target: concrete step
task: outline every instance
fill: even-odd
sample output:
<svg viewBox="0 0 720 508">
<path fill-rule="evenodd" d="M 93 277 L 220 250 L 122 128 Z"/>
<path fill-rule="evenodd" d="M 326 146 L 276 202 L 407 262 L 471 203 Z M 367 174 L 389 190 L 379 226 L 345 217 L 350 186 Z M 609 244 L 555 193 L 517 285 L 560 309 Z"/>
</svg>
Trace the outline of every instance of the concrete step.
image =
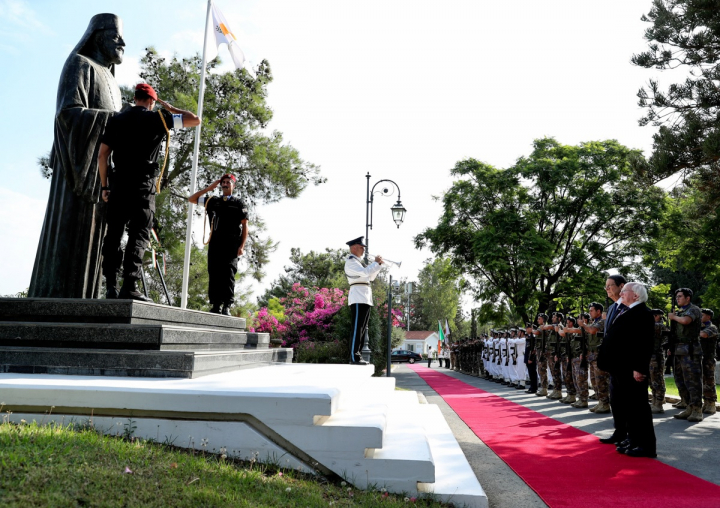
<svg viewBox="0 0 720 508">
<path fill-rule="evenodd" d="M 101 349 L 166 350 L 222 350 L 268 348 L 269 344 L 269 334 L 248 333 L 239 329 L 213 329 L 172 325 L 105 324 L 85 323 L 41 322 L 0 322 L 0 346 L 23 347 L 39 347 Z"/>
<path fill-rule="evenodd" d="M 461 449 L 441 412 L 439 407 L 433 404 L 421 404 L 416 411 L 424 427 L 435 465 L 435 481 L 431 483 L 419 483 L 417 488 L 419 494 L 432 494 L 438 500 L 458 506 L 465 506 L 469 508 L 488 508 L 487 496 L 484 491 Z"/>
<path fill-rule="evenodd" d="M 0 321 L 43 322 L 136 324 L 160 324 L 207 328 L 225 328 L 243 331 L 247 325 L 245 319 L 194 310 L 182 309 L 159 304 L 129 300 L 60 299 L 44 298 L 0 298 Z"/>
<path fill-rule="evenodd" d="M 54 374 L 80 376 L 105 376 L 167 378 L 195 378 L 242 369 L 264 367 L 275 362 L 291 362 L 293 350 L 284 348 L 219 351 L 126 350 L 116 349 L 86 349 L 0 347 L 0 372 L 9 373 L 42 374 Z"/>
<path fill-rule="evenodd" d="M 290 425 L 272 425 L 273 429 L 285 438 L 294 443 L 303 443 L 303 451 L 314 457 L 334 455 L 350 459 L 364 459 L 367 449 L 382 446 L 387 417 L 388 407 L 382 403 L 365 406 L 360 406 L 353 409 L 335 410 L 331 416 L 316 416 L 314 426 Z"/>
</svg>

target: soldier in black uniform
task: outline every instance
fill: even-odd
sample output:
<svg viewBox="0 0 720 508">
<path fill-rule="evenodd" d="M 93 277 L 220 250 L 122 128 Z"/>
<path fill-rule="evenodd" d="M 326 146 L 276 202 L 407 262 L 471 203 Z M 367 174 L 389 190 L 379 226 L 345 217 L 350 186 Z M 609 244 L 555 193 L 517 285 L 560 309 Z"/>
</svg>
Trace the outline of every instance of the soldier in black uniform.
<svg viewBox="0 0 720 508">
<path fill-rule="evenodd" d="M 167 137 L 169 142 L 169 130 L 200 125 L 200 118 L 190 112 L 178 109 L 159 99 L 151 86 L 143 83 L 136 85 L 135 106 L 111 118 L 108 122 L 101 140 L 98 161 L 102 190 L 102 200 L 108 203 L 107 218 L 107 228 L 102 249 L 103 258 L 102 269 L 106 279 L 106 298 L 126 298 L 144 301 L 149 300 L 138 292 L 136 284 L 141 277 L 142 261 L 145 250 L 148 245 L 155 212 L 156 181 L 160 175 L 160 168 L 157 162 L 162 141 Z M 120 245 L 126 226 L 128 230 L 128 240 L 125 256 Z M 117 288 L 117 277 L 122 264 L 124 282 L 119 294 Z M 152 112 L 157 101 L 165 108 L 157 112 Z M 112 172 L 108 171 L 111 154 L 114 166 Z"/>
<path fill-rule="evenodd" d="M 527 337 L 524 354 L 524 362 L 527 366 L 527 370 L 530 383 L 530 386 L 526 393 L 533 394 L 537 393 L 538 388 L 537 365 L 535 355 L 536 343 L 536 339 L 533 331 L 537 329 L 537 327 L 532 325 L 529 321 L 526 329 Z"/>
<path fill-rule="evenodd" d="M 245 245 L 248 235 L 247 216 L 247 207 L 240 198 L 232 195 L 236 181 L 235 175 L 226 174 L 206 188 L 192 195 L 189 199 L 190 203 L 204 205 L 210 222 L 210 237 L 208 241 L 208 266 L 209 282 L 208 297 L 212 306 L 210 312 L 230 315 L 230 308 L 234 301 L 235 279 L 237 272 L 238 258 L 244 254 Z M 205 194 L 215 189 L 220 184 L 223 194 L 220 198 L 216 196 L 204 197 Z"/>
</svg>

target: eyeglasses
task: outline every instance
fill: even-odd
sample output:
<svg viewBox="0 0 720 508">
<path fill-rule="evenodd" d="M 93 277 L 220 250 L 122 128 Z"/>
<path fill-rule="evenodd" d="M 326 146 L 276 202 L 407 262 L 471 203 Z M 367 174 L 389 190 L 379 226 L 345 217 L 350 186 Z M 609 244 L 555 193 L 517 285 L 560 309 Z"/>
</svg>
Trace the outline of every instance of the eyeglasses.
<svg viewBox="0 0 720 508">
<path fill-rule="evenodd" d="M 603 288 L 606 290 L 613 288 L 614 287 L 618 287 L 615 285 L 607 286 L 607 285 Z"/>
</svg>

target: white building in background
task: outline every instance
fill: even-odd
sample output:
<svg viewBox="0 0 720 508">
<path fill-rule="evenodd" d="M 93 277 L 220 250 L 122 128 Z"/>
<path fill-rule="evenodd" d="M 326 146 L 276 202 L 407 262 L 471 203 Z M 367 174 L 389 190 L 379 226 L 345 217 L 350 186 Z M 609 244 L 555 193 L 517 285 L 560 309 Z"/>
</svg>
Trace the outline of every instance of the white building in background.
<svg viewBox="0 0 720 508">
<path fill-rule="evenodd" d="M 407 331 L 405 334 L 405 341 L 395 350 L 406 350 L 415 352 L 420 354 L 427 353 L 428 346 L 432 346 L 432 351 L 436 353 L 439 337 L 437 331 Z"/>
</svg>

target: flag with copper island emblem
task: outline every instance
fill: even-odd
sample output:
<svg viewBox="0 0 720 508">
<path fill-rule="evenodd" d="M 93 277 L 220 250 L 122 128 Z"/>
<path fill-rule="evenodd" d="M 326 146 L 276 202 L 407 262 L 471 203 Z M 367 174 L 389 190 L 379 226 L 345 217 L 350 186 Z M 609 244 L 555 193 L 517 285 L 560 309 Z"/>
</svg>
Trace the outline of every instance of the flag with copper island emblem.
<svg viewBox="0 0 720 508">
<path fill-rule="evenodd" d="M 222 13 L 213 2 L 212 7 L 213 31 L 218 49 L 219 50 L 221 44 L 226 44 L 237 69 L 242 69 L 244 64 L 245 58 L 243 51 L 239 48 L 237 39 L 228 25 L 227 21 Z"/>
</svg>

